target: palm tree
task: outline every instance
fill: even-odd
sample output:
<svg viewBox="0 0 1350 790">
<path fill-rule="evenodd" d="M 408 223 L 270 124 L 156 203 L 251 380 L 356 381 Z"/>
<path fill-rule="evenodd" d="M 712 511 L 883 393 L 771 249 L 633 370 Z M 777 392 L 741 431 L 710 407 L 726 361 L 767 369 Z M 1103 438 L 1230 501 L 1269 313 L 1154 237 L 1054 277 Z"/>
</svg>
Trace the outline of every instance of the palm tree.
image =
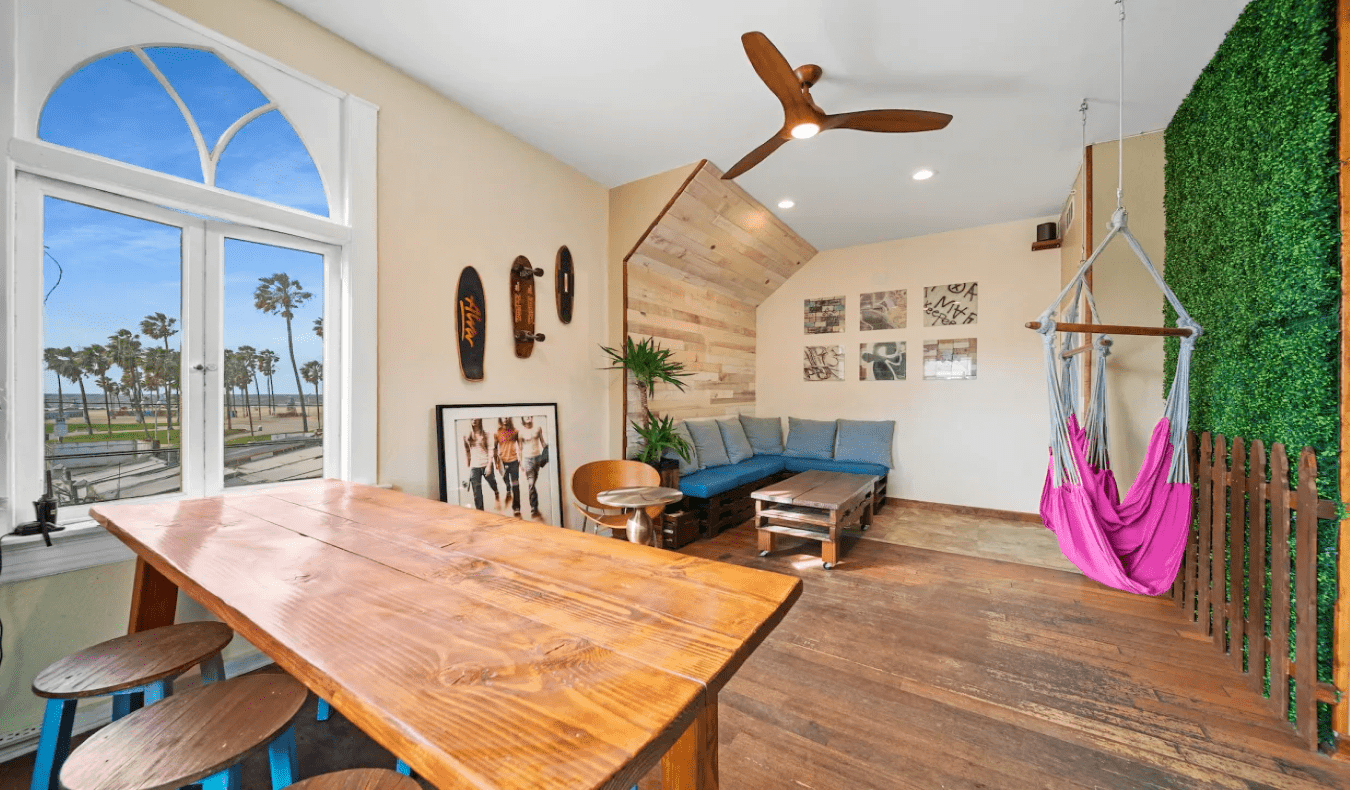
<svg viewBox="0 0 1350 790">
<path fill-rule="evenodd" d="M 164 386 L 164 382 L 158 369 L 158 365 L 152 363 L 152 359 L 147 359 L 147 363 L 144 378 L 145 387 L 153 393 L 151 401 L 151 409 L 153 417 L 153 437 L 158 440 L 158 402 L 160 388 Z M 153 352 L 162 352 L 158 348 L 149 350 Z"/>
<path fill-rule="evenodd" d="M 56 422 L 64 422 L 63 393 L 62 386 L 63 352 L 70 353 L 69 346 L 63 349 L 50 347 L 44 350 L 43 357 L 46 367 L 55 374 L 58 387 L 58 400 Z"/>
<path fill-rule="evenodd" d="M 166 356 L 170 351 L 169 338 L 179 332 L 173 328 L 176 323 L 176 319 L 168 316 L 161 312 L 157 312 L 145 317 L 141 322 L 140 326 L 141 330 L 146 336 L 156 340 L 163 339 Z M 172 430 L 172 411 L 169 405 L 169 395 L 166 390 L 166 428 L 170 433 Z M 167 384 L 169 380 L 167 370 L 160 370 L 161 377 L 165 379 Z M 181 404 L 181 391 L 178 398 Z"/>
<path fill-rule="evenodd" d="M 109 434 L 111 435 L 111 405 L 109 399 L 109 393 L 105 383 L 112 384 L 111 380 L 106 378 L 106 372 L 111 365 L 106 348 L 98 344 L 93 344 L 83 348 L 79 352 L 79 364 L 86 373 L 95 377 L 95 383 L 103 390 L 105 410 L 105 417 L 107 418 Z"/>
<path fill-rule="evenodd" d="M 321 431 L 322 428 L 322 411 L 320 407 L 320 403 L 319 384 L 322 380 L 323 376 L 322 369 L 322 363 L 317 361 L 308 361 L 301 369 L 301 373 L 305 381 L 312 384 L 315 390 L 315 395 L 316 413 L 318 416 L 318 426 Z"/>
<path fill-rule="evenodd" d="M 82 365 L 83 355 L 82 351 L 73 351 L 69 346 L 59 350 L 61 354 L 60 367 L 57 371 L 58 381 L 63 376 L 79 386 L 82 408 L 88 435 L 93 436 L 94 433 L 88 405 L 87 394 L 83 381 L 86 371 Z"/>
<path fill-rule="evenodd" d="M 323 338 L 323 317 L 314 319 L 313 325 L 313 331 L 319 338 Z"/>
<path fill-rule="evenodd" d="M 142 348 L 139 335 L 135 335 L 126 329 L 120 329 L 116 334 L 109 336 L 110 350 L 115 362 L 124 372 L 124 383 L 129 389 L 138 422 L 145 426 L 140 375 L 141 354 Z"/>
<path fill-rule="evenodd" d="M 257 350 L 249 345 L 241 345 L 238 350 L 247 372 L 248 378 L 252 380 L 258 403 L 258 416 L 260 421 L 262 417 L 260 391 L 258 386 L 257 375 L 259 364 L 259 358 Z M 247 388 L 247 383 L 244 388 L 245 392 L 245 402 L 248 403 Z"/>
<path fill-rule="evenodd" d="M 231 390 L 243 388 L 245 410 L 249 421 L 249 433 L 252 437 L 254 426 L 253 415 L 248 403 L 248 383 L 251 376 L 244 355 L 237 351 L 227 350 L 225 360 L 225 382 L 227 389 Z"/>
<path fill-rule="evenodd" d="M 280 359 L 276 353 L 270 350 L 264 349 L 258 353 L 258 362 L 259 370 L 267 379 L 269 386 L 269 409 L 270 413 L 275 414 L 275 405 L 273 385 L 273 376 L 276 370 L 275 365 Z"/>
<path fill-rule="evenodd" d="M 312 298 L 313 294 L 303 290 L 298 280 L 292 280 L 286 273 L 278 273 L 268 277 L 259 278 L 260 283 L 254 291 L 255 308 L 267 314 L 279 314 L 285 319 L 287 332 L 288 348 L 300 400 L 302 419 L 302 430 L 308 433 L 308 423 L 301 377 L 295 358 L 292 328 L 293 311 Z"/>
</svg>

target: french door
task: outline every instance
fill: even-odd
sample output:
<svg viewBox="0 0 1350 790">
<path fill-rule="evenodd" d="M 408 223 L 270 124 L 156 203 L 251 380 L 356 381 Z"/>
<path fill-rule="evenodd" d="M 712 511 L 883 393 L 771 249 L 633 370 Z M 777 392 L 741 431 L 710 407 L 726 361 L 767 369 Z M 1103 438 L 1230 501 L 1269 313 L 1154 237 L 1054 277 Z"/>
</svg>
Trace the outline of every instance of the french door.
<svg viewBox="0 0 1350 790">
<path fill-rule="evenodd" d="M 338 475 L 337 431 L 342 404 L 342 298 L 328 298 L 340 292 L 340 247 L 277 232 L 210 219 L 127 197 L 20 172 L 17 183 L 17 246 L 11 300 L 12 334 L 4 346 L 15 390 L 5 416 L 15 522 L 32 520 L 27 508 L 50 484 L 62 507 L 59 521 L 86 519 L 88 503 L 137 497 L 211 496 L 234 487 Z"/>
</svg>

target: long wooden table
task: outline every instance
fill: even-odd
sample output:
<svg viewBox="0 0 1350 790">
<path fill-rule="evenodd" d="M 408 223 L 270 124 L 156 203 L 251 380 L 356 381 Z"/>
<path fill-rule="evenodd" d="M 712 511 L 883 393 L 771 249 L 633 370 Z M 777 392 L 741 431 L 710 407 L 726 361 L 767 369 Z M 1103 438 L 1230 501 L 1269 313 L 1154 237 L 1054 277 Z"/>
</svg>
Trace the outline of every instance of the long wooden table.
<svg viewBox="0 0 1350 790">
<path fill-rule="evenodd" d="M 802 586 L 798 579 L 484 513 L 373 487 L 322 479 L 257 493 L 163 503 L 97 505 L 91 514 L 138 555 L 130 631 L 172 623 L 177 589 L 181 588 L 441 789 L 628 788 L 661 760 L 665 790 L 710 790 L 717 787 L 717 693 L 796 601 Z"/>
</svg>

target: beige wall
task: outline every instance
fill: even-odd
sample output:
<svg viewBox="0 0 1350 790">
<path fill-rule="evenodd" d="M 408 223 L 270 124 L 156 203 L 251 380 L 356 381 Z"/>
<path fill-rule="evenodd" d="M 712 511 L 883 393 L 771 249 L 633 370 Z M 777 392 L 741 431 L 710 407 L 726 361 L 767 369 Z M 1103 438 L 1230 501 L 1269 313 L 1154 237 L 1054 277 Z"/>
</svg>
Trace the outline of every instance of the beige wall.
<svg viewBox="0 0 1350 790">
<path fill-rule="evenodd" d="M 607 250 L 609 197 L 606 188 L 485 121 L 400 72 L 270 0 L 164 0 L 166 6 L 324 82 L 379 105 L 379 480 L 414 494 L 436 497 L 438 483 L 433 415 L 437 403 L 558 402 L 564 490 L 573 467 L 608 456 L 611 422 L 595 418 L 609 411 L 611 373 L 601 371 L 600 344 L 609 341 Z M 53 659 L 124 631 L 130 590 L 130 565 L 121 564 L 0 587 L 6 659 L 0 667 L 0 735 L 38 724 L 41 707 L 28 689 L 34 674 Z M 477 267 L 487 291 L 489 340 L 485 382 L 469 385 L 459 374 L 452 297 L 461 268 Z M 544 270 L 537 327 L 548 336 L 528 360 L 515 359 L 510 338 L 507 271 L 515 256 L 523 254 Z M 554 308 L 552 272 L 558 246 L 570 247 L 576 266 L 577 297 L 572 324 L 561 326 Z M 187 618 L 201 612 L 185 601 L 179 615 Z"/>
<path fill-rule="evenodd" d="M 1048 423 L 1041 338 L 1021 325 L 1037 317 L 1060 287 L 1059 258 L 1054 252 L 1030 252 L 1036 226 L 1042 218 L 822 252 L 761 305 L 758 314 L 758 415 L 818 419 L 892 419 L 897 422 L 888 495 L 893 497 L 1035 513 L 1045 473 Z M 971 326 L 923 327 L 923 287 L 970 281 L 979 282 L 979 322 Z M 924 381 L 922 370 L 922 344 L 925 339 L 974 337 L 978 340 L 977 379 L 964 381 Z M 907 289 L 907 329 L 861 332 L 858 328 L 858 299 L 861 292 Z M 859 343 L 898 339 L 907 343 L 907 380 L 894 382 L 859 381 Z M 829 335 L 803 334 L 803 299 L 846 294 L 846 332 Z M 845 346 L 845 382 L 803 382 L 802 354 L 807 343 Z"/>
<path fill-rule="evenodd" d="M 1122 492 L 1135 480 L 1152 430 L 1161 417 L 1165 394 L 1163 390 L 1164 344 L 1156 337 L 1113 336 L 1112 353 L 1107 362 L 1108 421 L 1112 466 Z M 1160 272 L 1164 272 L 1165 231 L 1163 170 L 1165 161 L 1162 131 L 1129 138 L 1125 141 L 1125 198 L 1129 227 Z M 1117 238 L 1094 264 L 1094 295 L 1104 323 L 1162 326 L 1163 296 L 1125 241 Z M 1093 234 L 1096 244 L 1105 239 L 1116 202 L 1118 147 L 1115 141 L 1094 145 L 1094 205 Z"/>
<path fill-rule="evenodd" d="M 624 260 L 653 222 L 699 163 L 693 163 L 616 187 L 609 191 L 609 206 L 608 251 L 606 275 L 608 279 L 608 329 L 606 346 L 619 349 L 624 341 Z M 626 425 L 623 414 L 624 376 L 617 372 L 609 372 L 607 393 L 610 407 L 606 424 L 612 427 L 606 457 L 615 458 L 625 457 L 624 432 L 617 427 Z"/>
</svg>

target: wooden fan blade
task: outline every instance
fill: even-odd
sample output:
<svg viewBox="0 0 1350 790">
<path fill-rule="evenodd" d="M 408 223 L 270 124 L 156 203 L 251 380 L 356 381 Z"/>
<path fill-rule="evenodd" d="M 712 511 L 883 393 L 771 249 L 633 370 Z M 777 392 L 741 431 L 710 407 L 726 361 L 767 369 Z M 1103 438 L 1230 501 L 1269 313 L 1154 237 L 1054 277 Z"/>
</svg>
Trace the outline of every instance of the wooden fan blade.
<svg viewBox="0 0 1350 790">
<path fill-rule="evenodd" d="M 733 179 L 746 172 L 761 162 L 777 149 L 788 141 L 785 137 L 775 135 L 748 154 L 739 161 L 722 176 L 724 180 Z"/>
<path fill-rule="evenodd" d="M 788 120 L 815 115 L 803 94 L 801 81 L 782 54 L 762 32 L 754 31 L 742 35 L 743 46 L 756 73 L 782 103 Z"/>
<path fill-rule="evenodd" d="M 824 116 L 822 130 L 841 128 L 875 132 L 887 132 L 894 133 L 930 131 L 945 128 L 952 119 L 951 115 L 934 112 L 900 109 L 878 109 Z"/>
</svg>

